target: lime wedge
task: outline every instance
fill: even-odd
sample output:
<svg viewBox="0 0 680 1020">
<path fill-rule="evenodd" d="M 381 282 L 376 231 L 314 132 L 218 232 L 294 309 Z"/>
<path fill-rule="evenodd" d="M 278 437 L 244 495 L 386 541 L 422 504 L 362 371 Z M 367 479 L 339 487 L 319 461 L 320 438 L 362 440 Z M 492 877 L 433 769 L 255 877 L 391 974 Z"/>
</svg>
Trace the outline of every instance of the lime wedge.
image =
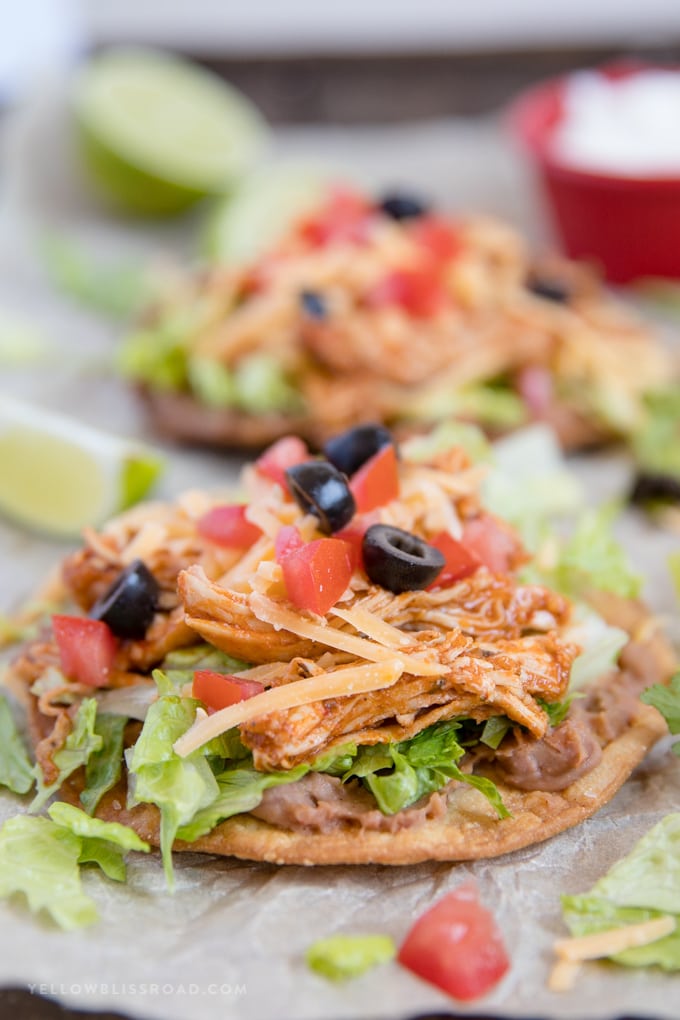
<svg viewBox="0 0 680 1020">
<path fill-rule="evenodd" d="M 84 525 L 96 525 L 145 496 L 161 471 L 162 461 L 156 453 L 137 443 L 109 435 L 66 417 L 0 394 L 0 511 L 23 525 L 55 536 L 68 537 L 77 535 Z"/>
<path fill-rule="evenodd" d="M 93 59 L 77 76 L 74 93 L 74 109 L 85 161 L 101 191 L 122 208 L 130 212 L 149 215 L 173 214 L 205 196 L 224 194 L 241 174 L 248 170 L 260 152 L 267 133 L 264 120 L 250 101 L 215 75 L 165 52 L 148 49 L 114 48 Z"/>
<path fill-rule="evenodd" d="M 330 177 L 320 169 L 289 163 L 270 165 L 254 172 L 242 181 L 229 196 L 215 205 L 206 226 L 204 245 L 206 256 L 219 264 L 242 265 L 255 260 L 285 235 L 295 221 L 318 205 L 329 187 Z"/>
</svg>

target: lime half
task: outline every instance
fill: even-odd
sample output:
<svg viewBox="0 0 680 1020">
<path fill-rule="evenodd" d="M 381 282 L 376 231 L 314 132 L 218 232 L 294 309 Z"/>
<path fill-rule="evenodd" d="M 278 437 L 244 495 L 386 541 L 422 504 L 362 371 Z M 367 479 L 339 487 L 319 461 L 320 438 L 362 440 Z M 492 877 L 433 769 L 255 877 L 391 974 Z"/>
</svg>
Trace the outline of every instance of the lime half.
<svg viewBox="0 0 680 1020">
<path fill-rule="evenodd" d="M 294 163 L 273 163 L 254 172 L 241 182 L 228 197 L 220 201 L 211 212 L 206 228 L 204 245 L 207 256 L 217 263 L 229 265 L 243 265 L 253 261 L 270 249 L 285 235 L 295 221 L 318 206 L 330 186 L 330 175 L 319 168 Z"/>
<path fill-rule="evenodd" d="M 117 48 L 106 51 L 86 65 L 75 80 L 74 109 L 85 159 L 99 188 L 125 210 L 141 214 L 160 215 L 175 213 L 205 196 L 224 194 L 241 174 L 250 168 L 261 150 L 266 134 L 265 122 L 251 102 L 212 73 L 160 50 Z"/>
<path fill-rule="evenodd" d="M 57 536 L 74 537 L 85 525 L 96 525 L 145 496 L 160 473 L 163 463 L 157 454 L 142 445 L 106 434 L 76 421 L 0 394 L 0 511 L 23 525 Z"/>
</svg>

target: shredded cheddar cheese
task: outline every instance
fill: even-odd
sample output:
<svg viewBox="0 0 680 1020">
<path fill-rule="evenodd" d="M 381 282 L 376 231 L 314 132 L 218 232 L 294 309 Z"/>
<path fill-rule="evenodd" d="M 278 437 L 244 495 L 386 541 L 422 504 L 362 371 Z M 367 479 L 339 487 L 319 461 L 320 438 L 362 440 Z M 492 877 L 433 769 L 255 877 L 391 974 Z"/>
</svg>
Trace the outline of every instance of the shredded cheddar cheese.
<svg viewBox="0 0 680 1020">
<path fill-rule="evenodd" d="M 675 919 L 669 916 L 665 916 L 653 920 L 574 938 L 559 940 L 553 945 L 559 959 L 574 962 L 597 959 L 612 956 L 629 949 L 646 945 L 656 941 L 672 933 L 676 926 Z"/>
<path fill-rule="evenodd" d="M 298 613 L 281 606 L 261 595 L 254 593 L 249 600 L 249 606 L 256 617 L 261 621 L 299 636 L 354 655 L 372 662 L 382 662 L 394 659 L 394 650 L 372 641 L 305 618 Z M 400 658 L 404 670 L 415 676 L 443 676 L 448 668 L 435 661 L 423 659 L 411 654 L 402 654 Z"/>
<path fill-rule="evenodd" d="M 194 724 L 174 745 L 175 752 L 181 757 L 185 757 L 211 740 L 236 726 L 274 711 L 286 710 L 319 701 L 379 690 L 392 686 L 405 670 L 402 661 L 394 658 L 390 661 L 342 668 L 333 672 L 271 688 L 253 697 L 237 703 L 208 716 L 204 713 L 198 714 Z"/>
</svg>

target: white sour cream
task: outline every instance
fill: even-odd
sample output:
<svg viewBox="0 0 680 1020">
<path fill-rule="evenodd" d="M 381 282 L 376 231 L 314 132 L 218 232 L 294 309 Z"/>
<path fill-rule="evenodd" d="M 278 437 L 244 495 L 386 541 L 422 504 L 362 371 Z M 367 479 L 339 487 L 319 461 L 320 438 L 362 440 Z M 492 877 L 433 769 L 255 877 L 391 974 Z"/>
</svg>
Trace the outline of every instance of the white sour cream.
<svg viewBox="0 0 680 1020">
<path fill-rule="evenodd" d="M 578 72 L 570 76 L 565 93 L 565 113 L 553 136 L 551 147 L 553 154 L 563 163 L 580 169 L 631 177 L 680 176 L 680 72 L 647 70 L 614 81 L 595 71 Z"/>
</svg>

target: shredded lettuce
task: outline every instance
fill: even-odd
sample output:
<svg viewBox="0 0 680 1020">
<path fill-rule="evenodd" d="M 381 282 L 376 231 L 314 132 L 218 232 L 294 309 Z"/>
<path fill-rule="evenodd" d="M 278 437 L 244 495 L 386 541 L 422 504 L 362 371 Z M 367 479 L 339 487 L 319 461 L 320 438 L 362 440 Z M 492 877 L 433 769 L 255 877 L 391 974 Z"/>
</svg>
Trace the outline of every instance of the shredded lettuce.
<svg viewBox="0 0 680 1020">
<path fill-rule="evenodd" d="M 632 437 L 633 452 L 640 468 L 647 473 L 680 478 L 680 387 L 676 384 L 664 389 L 648 393 L 644 401 L 645 416 L 642 424 L 634 433 Z"/>
<path fill-rule="evenodd" d="M 0 784 L 18 794 L 26 794 L 31 788 L 34 781 L 34 771 L 26 749 L 17 731 L 12 713 L 7 699 L 0 695 Z"/>
<path fill-rule="evenodd" d="M 231 768 L 217 775 L 216 780 L 219 791 L 214 799 L 195 813 L 192 818 L 180 827 L 177 833 L 178 838 L 191 842 L 210 831 L 220 822 L 234 815 L 250 811 L 261 802 L 264 791 L 271 787 L 297 781 L 309 771 L 309 766 L 301 765 L 286 772 L 264 773 L 247 766 Z"/>
<path fill-rule="evenodd" d="M 607 673 L 616 666 L 620 652 L 629 640 L 629 635 L 625 630 L 607 624 L 602 617 L 590 607 L 582 603 L 577 603 L 572 616 L 572 621 L 564 634 L 564 639 L 578 645 L 583 649 L 573 662 L 570 675 L 570 691 L 578 690 Z"/>
<path fill-rule="evenodd" d="M 299 392 L 287 377 L 284 367 L 279 359 L 267 353 L 251 355 L 239 361 L 234 370 L 235 391 L 238 405 L 245 411 L 255 414 L 265 414 L 271 412 L 294 412 L 303 409 L 304 403 Z"/>
<path fill-rule="evenodd" d="M 577 597 L 590 589 L 608 591 L 623 597 L 634 598 L 640 593 L 641 577 L 632 571 L 624 550 L 612 534 L 612 525 L 618 509 L 615 505 L 606 505 L 596 510 L 588 510 L 582 516 L 574 532 L 563 549 L 553 577 L 554 582 L 558 588 L 573 597 Z"/>
<path fill-rule="evenodd" d="M 53 283 L 64 293 L 82 305 L 112 318 L 121 319 L 129 318 L 138 312 L 151 295 L 150 277 L 140 264 L 129 262 L 104 265 L 93 260 L 91 252 L 85 251 L 71 238 L 52 232 L 44 237 L 42 245 L 43 257 Z"/>
<path fill-rule="evenodd" d="M 450 721 L 434 724 L 409 740 L 392 744 L 360 748 L 357 757 L 343 778 L 360 777 L 373 794 L 382 812 L 391 815 L 412 805 L 426 795 L 442 788 L 452 779 L 468 784 L 479 790 L 493 806 L 501 819 L 510 816 L 492 780 L 462 772 L 457 763 L 465 753 L 465 748 L 458 742 L 459 722 Z"/>
<path fill-rule="evenodd" d="M 628 950 L 612 957 L 615 962 L 629 966 L 657 966 L 670 971 L 680 970 L 680 812 L 666 817 L 642 838 L 627 857 L 616 863 L 604 877 L 586 894 L 562 897 L 563 916 L 572 934 L 579 936 L 640 922 L 664 915 L 675 916 L 677 929 L 669 935 L 649 945 Z"/>
<path fill-rule="evenodd" d="M 172 748 L 175 741 L 189 729 L 193 722 L 199 702 L 193 699 L 166 694 L 151 704 L 137 743 L 126 754 L 131 783 L 129 798 L 132 805 L 142 802 L 154 803 L 158 808 L 161 816 L 161 850 L 168 886 L 174 888 L 172 864 L 172 846 L 180 827 L 189 823 L 196 813 L 213 802 L 219 793 L 219 788 L 203 748 L 184 758 L 177 756 Z"/>
<path fill-rule="evenodd" d="M 89 815 L 93 814 L 102 796 L 116 784 L 120 778 L 122 767 L 124 732 L 127 720 L 124 716 L 102 713 L 98 713 L 96 717 L 94 733 L 102 738 L 102 746 L 93 752 L 86 765 L 85 786 L 79 798 Z"/>
<path fill-rule="evenodd" d="M 173 650 L 165 658 L 162 665 L 163 670 L 189 671 L 202 670 L 231 674 L 247 669 L 249 664 L 233 657 L 206 643 L 202 643 L 185 648 Z"/>
<path fill-rule="evenodd" d="M 450 420 L 438 424 L 426 435 L 412 437 L 401 444 L 401 452 L 406 459 L 413 462 L 427 462 L 433 460 L 437 455 L 457 446 L 462 447 L 474 462 L 489 462 L 493 460 L 492 448 L 481 430 L 476 425 Z"/>
<path fill-rule="evenodd" d="M 385 935 L 375 934 L 371 935 L 337 935 L 318 940 L 309 947 L 306 953 L 306 962 L 313 971 L 333 981 L 339 981 L 360 976 L 373 967 L 391 960 L 396 955 L 396 947 L 392 938 Z"/>
<path fill-rule="evenodd" d="M 125 881 L 126 873 L 124 854 L 129 851 L 150 852 L 149 844 L 144 841 L 129 827 L 115 822 L 107 822 L 92 818 L 77 807 L 58 801 L 48 809 L 48 813 L 53 822 L 81 839 L 81 851 L 78 859 L 80 864 L 89 863 L 96 863 L 109 878 L 115 881 Z"/>
<path fill-rule="evenodd" d="M 494 466 L 483 483 L 482 494 L 486 507 L 514 525 L 528 549 L 535 549 L 545 533 L 546 524 L 550 519 L 574 513 L 584 506 L 584 495 L 582 486 L 568 469 L 553 432 L 547 426 L 538 424 L 527 427 L 497 442 L 494 446 Z"/>
<path fill-rule="evenodd" d="M 676 596 L 680 601 L 680 550 L 676 550 L 668 556 L 668 566 L 671 576 Z"/>
<path fill-rule="evenodd" d="M 82 889 L 78 865 L 90 862 L 97 863 L 108 877 L 118 881 L 125 880 L 124 854 L 130 850 L 148 852 L 150 847 L 126 826 L 93 819 L 77 808 L 64 803 L 56 803 L 49 808 L 50 819 L 23 815 L 7 820 L 0 831 L 0 899 L 23 893 L 32 912 L 46 911 L 61 928 L 68 930 L 94 923 L 98 917 L 96 904 Z"/>
<path fill-rule="evenodd" d="M 101 749 L 103 741 L 101 736 L 95 732 L 97 701 L 93 698 L 87 698 L 82 701 L 74 720 L 73 727 L 62 748 L 54 753 L 53 760 L 59 771 L 58 779 L 51 785 L 45 786 L 42 772 L 39 766 L 34 767 L 37 783 L 37 793 L 29 809 L 32 813 L 38 812 L 69 776 L 80 767 L 86 765 L 91 755 Z"/>
<path fill-rule="evenodd" d="M 187 370 L 189 385 L 199 401 L 209 407 L 224 408 L 236 406 L 238 400 L 237 384 L 232 372 L 220 362 L 215 359 L 197 355 L 189 355 L 187 362 Z"/>
<path fill-rule="evenodd" d="M 95 903 L 82 889 L 78 867 L 82 846 L 80 838 L 72 832 L 47 819 L 27 816 L 17 816 L 6 821 L 0 831 L 0 898 L 6 898 L 20 892 L 25 896 L 32 912 L 46 911 L 61 928 L 68 930 L 94 923 L 98 916 Z"/>
<path fill-rule="evenodd" d="M 491 429 L 510 429 L 526 423 L 528 416 L 526 405 L 518 394 L 505 384 L 488 384 L 478 383 L 455 389 L 449 384 L 436 384 L 421 392 L 401 408 L 402 414 L 412 419 L 432 422 L 455 417 L 470 418 Z"/>
<path fill-rule="evenodd" d="M 654 706 L 663 716 L 667 722 L 670 733 L 674 735 L 680 734 L 680 672 L 676 672 L 668 686 L 657 684 L 646 689 L 641 695 L 641 699 L 644 703 Z M 680 742 L 676 742 L 673 749 L 676 754 L 680 757 Z"/>
</svg>

